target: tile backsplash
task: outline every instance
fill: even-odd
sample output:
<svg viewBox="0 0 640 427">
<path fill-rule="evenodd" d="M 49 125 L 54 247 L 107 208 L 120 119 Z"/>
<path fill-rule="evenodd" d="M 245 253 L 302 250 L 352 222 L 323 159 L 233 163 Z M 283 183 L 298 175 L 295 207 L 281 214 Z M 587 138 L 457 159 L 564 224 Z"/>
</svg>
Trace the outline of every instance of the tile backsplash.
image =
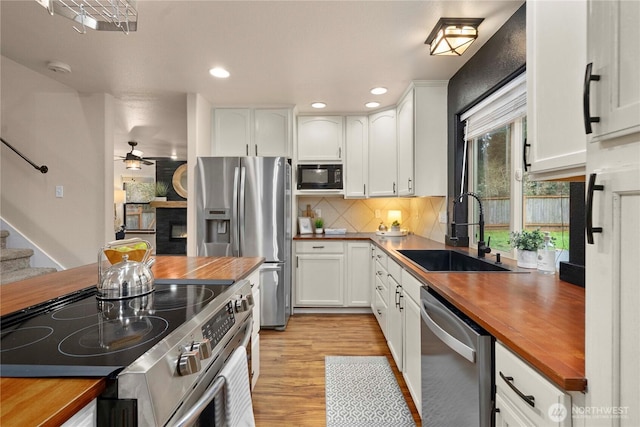
<svg viewBox="0 0 640 427">
<path fill-rule="evenodd" d="M 390 227 L 387 217 L 389 210 L 400 210 L 402 214 L 402 226 L 415 234 L 443 243 L 446 230 L 446 223 L 439 223 L 440 212 L 446 213 L 446 197 L 385 198 L 357 199 L 346 199 L 339 197 L 321 197 L 299 196 L 297 200 L 298 206 L 298 216 L 304 216 L 308 206 L 315 212 L 320 211 L 320 217 L 324 219 L 326 228 L 346 228 L 347 232 L 376 232 L 381 221 Z"/>
</svg>

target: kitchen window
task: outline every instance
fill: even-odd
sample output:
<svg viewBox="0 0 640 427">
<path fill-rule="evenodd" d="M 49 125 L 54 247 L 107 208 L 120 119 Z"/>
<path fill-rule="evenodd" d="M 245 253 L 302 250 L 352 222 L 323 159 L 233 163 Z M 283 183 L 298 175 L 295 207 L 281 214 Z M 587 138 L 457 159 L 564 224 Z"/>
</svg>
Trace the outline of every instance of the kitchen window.
<svg viewBox="0 0 640 427">
<path fill-rule="evenodd" d="M 527 136 L 526 113 L 526 82 L 524 73 L 460 116 L 465 123 L 465 144 L 468 162 L 468 190 L 461 188 L 460 192 L 473 191 L 482 199 L 485 221 L 485 242 L 491 237 L 492 253 L 500 252 L 508 256 L 515 255 L 509 244 L 509 233 L 513 230 L 534 230 L 549 231 L 555 239 L 554 243 L 557 249 L 569 249 L 569 182 L 537 182 L 529 180 L 528 173 L 523 170 L 523 151 Z M 477 222 L 479 208 L 477 203 L 469 203 L 469 223 Z M 478 225 L 469 226 L 469 236 L 477 236 L 470 239 L 470 245 L 475 246 L 478 240 Z"/>
</svg>

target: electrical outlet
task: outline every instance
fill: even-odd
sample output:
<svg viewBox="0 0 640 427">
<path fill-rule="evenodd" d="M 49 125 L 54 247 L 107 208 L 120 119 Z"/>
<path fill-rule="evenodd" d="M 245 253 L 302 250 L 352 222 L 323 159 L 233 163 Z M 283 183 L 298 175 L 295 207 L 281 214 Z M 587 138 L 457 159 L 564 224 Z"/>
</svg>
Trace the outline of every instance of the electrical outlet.
<svg viewBox="0 0 640 427">
<path fill-rule="evenodd" d="M 317 208 L 315 209 L 314 210 L 315 215 L 317 218 L 321 218 L 322 217 L 322 213 L 321 209 Z"/>
<path fill-rule="evenodd" d="M 62 198 L 63 196 L 63 186 L 61 185 L 59 185 L 55 187 L 55 196 L 58 198 Z"/>
<path fill-rule="evenodd" d="M 440 212 L 439 215 L 439 222 L 442 223 L 446 223 L 447 221 L 446 212 Z"/>
<path fill-rule="evenodd" d="M 375 218 L 379 219 L 380 217 L 381 219 L 381 214 L 380 209 L 376 209 L 375 212 Z"/>
</svg>

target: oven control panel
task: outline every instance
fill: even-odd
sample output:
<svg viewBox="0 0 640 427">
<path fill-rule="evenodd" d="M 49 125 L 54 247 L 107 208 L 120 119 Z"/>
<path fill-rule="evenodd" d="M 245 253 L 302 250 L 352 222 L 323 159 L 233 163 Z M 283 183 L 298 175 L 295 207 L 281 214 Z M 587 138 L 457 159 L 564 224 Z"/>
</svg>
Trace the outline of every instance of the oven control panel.
<svg viewBox="0 0 640 427">
<path fill-rule="evenodd" d="M 211 348 L 215 348 L 216 346 L 223 338 L 235 323 L 234 308 L 233 303 L 229 301 L 224 308 L 220 309 L 207 323 L 202 326 L 202 331 L 203 337 L 209 340 L 211 344 Z"/>
</svg>

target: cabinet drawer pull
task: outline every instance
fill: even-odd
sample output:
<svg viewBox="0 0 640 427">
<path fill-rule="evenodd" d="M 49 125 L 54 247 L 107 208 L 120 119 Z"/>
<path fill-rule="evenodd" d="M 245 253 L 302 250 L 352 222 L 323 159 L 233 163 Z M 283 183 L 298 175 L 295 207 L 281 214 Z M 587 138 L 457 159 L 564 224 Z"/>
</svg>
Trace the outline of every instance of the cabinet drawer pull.
<svg viewBox="0 0 640 427">
<path fill-rule="evenodd" d="M 535 399 L 533 395 L 526 395 L 519 390 L 513 383 L 514 377 L 506 376 L 500 371 L 499 373 L 501 377 L 514 392 L 528 404 L 532 407 L 535 407 Z"/>
<path fill-rule="evenodd" d="M 326 247 L 322 246 L 314 246 L 311 248 L 316 249 L 323 249 Z"/>
<path fill-rule="evenodd" d="M 586 134 L 592 134 L 592 128 L 591 123 L 600 123 L 600 117 L 592 117 L 590 111 L 590 83 L 593 81 L 600 81 L 600 75 L 592 74 L 593 63 L 589 63 L 586 67 L 585 74 L 583 92 L 583 111 L 585 130 Z"/>
<path fill-rule="evenodd" d="M 596 185 L 595 182 L 597 174 L 593 173 L 590 174 L 587 192 L 586 211 L 586 219 L 585 217 L 587 244 L 594 244 L 594 233 L 602 233 L 603 231 L 602 227 L 593 227 L 593 203 L 594 191 L 604 191 L 604 185 Z"/>
</svg>

